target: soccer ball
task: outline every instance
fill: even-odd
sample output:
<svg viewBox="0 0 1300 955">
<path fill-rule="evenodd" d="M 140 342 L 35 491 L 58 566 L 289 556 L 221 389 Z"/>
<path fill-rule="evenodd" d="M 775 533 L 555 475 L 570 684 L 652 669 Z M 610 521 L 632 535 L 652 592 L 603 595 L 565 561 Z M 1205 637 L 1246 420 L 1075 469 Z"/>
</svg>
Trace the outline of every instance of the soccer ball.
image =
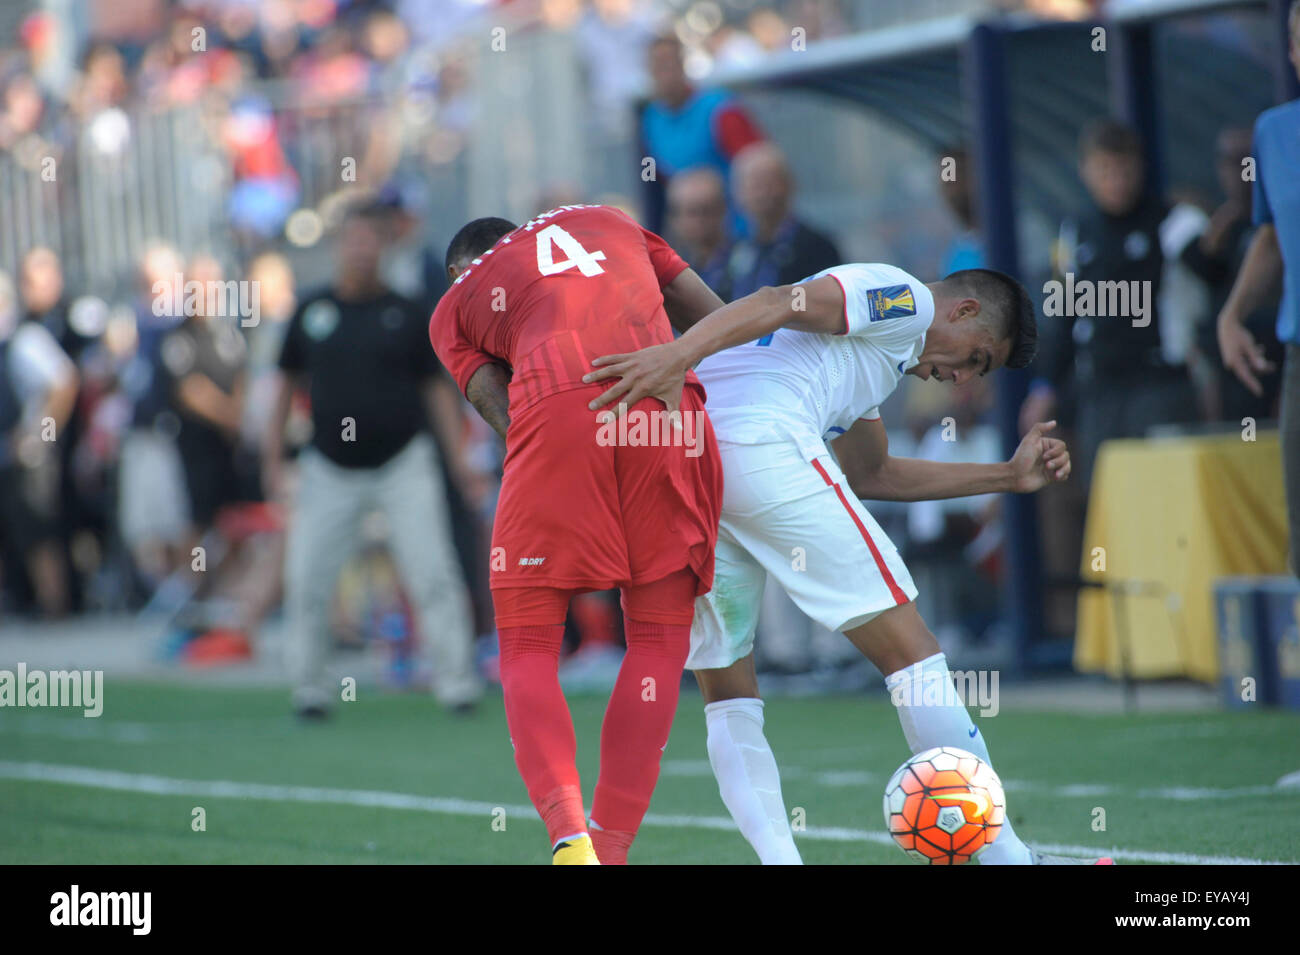
<svg viewBox="0 0 1300 955">
<path fill-rule="evenodd" d="M 935 865 L 965 864 L 996 839 L 1005 818 L 1005 796 L 999 779 L 990 766 L 973 754 L 953 747 L 937 747 L 915 755 L 898 768 L 886 786 L 883 803 L 886 827 L 900 848 L 912 858 Z"/>
</svg>

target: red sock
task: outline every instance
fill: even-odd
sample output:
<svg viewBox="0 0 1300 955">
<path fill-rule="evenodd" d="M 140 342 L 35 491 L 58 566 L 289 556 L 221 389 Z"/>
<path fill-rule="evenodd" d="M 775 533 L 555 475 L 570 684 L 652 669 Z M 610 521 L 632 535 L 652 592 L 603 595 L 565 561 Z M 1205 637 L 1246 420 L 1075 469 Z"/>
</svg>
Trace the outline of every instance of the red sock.
<svg viewBox="0 0 1300 955">
<path fill-rule="evenodd" d="M 602 729 L 600 774 L 594 793 L 591 837 L 601 864 L 625 864 L 628 849 L 647 810 L 659 773 L 660 761 L 674 719 L 684 664 L 689 650 L 690 624 L 656 624 L 629 619 L 626 624 L 628 648 L 606 711 Z"/>
<path fill-rule="evenodd" d="M 635 836 L 635 832 L 626 832 L 614 830 L 605 830 L 596 828 L 594 821 L 590 832 L 593 848 L 601 865 L 626 865 L 628 851 Z"/>
<path fill-rule="evenodd" d="M 507 719 L 517 766 L 531 799 L 545 823 L 552 846 L 565 837 L 588 832 L 576 763 L 576 743 L 572 720 L 558 680 L 558 658 L 565 628 L 561 625 L 509 627 L 499 629 L 501 675 Z"/>
</svg>

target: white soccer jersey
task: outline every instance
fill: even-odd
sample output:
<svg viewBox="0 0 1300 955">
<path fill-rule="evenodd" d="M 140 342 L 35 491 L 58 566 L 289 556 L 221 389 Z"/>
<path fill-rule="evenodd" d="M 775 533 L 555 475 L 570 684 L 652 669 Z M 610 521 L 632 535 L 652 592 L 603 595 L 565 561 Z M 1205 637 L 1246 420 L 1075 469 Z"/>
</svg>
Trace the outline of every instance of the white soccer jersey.
<svg viewBox="0 0 1300 955">
<path fill-rule="evenodd" d="M 708 412 L 719 440 L 740 444 L 758 444 L 788 437 L 811 455 L 824 450 L 824 443 L 849 429 L 858 418 L 878 418 L 878 406 L 893 392 L 905 371 L 917 363 L 934 313 L 934 299 L 925 285 L 904 270 L 885 264 L 849 264 L 833 267 L 803 281 L 829 275 L 839 281 L 845 296 L 845 331 L 837 336 L 782 329 L 757 341 L 718 352 L 702 361 L 695 371 L 706 387 Z"/>
</svg>

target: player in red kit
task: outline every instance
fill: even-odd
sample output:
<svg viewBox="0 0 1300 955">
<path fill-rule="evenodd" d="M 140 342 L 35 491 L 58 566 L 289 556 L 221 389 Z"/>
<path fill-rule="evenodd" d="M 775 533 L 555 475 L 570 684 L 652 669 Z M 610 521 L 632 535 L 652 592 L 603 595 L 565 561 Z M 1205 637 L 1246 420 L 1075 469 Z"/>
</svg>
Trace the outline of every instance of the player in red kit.
<svg viewBox="0 0 1300 955">
<path fill-rule="evenodd" d="M 608 206 L 565 206 L 517 227 L 502 219 L 478 219 L 461 229 L 447 251 L 447 269 L 453 283 L 431 318 L 430 337 L 437 354 L 484 419 L 506 439 L 504 474 L 493 531 L 491 573 L 506 713 L 517 765 L 549 835 L 556 864 L 622 863 L 649 804 L 676 707 L 696 596 L 710 590 L 722 488 L 721 468 L 700 382 L 690 373 L 684 392 L 639 400 L 616 422 L 587 406 L 603 389 L 581 381 L 595 357 L 672 341 L 671 324 L 683 330 L 723 304 L 662 239 Z M 575 761 L 577 741 L 557 672 L 567 607 L 573 594 L 620 587 L 628 648 L 602 724 L 600 769 L 588 828 Z"/>
</svg>

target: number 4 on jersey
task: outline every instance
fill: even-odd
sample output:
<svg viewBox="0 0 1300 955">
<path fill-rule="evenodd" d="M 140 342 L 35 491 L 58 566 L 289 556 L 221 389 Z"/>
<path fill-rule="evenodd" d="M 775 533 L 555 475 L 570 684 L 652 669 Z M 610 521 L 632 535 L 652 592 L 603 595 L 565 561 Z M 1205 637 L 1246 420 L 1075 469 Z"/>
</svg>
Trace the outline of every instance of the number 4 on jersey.
<svg viewBox="0 0 1300 955">
<path fill-rule="evenodd" d="M 584 276 L 590 277 L 603 274 L 604 269 L 596 263 L 605 260 L 606 256 L 601 250 L 589 252 L 575 239 L 559 225 L 551 225 L 537 233 L 537 262 L 540 273 L 544 276 L 556 274 L 577 267 Z M 567 258 L 557 263 L 553 257 L 552 244 Z"/>
</svg>

